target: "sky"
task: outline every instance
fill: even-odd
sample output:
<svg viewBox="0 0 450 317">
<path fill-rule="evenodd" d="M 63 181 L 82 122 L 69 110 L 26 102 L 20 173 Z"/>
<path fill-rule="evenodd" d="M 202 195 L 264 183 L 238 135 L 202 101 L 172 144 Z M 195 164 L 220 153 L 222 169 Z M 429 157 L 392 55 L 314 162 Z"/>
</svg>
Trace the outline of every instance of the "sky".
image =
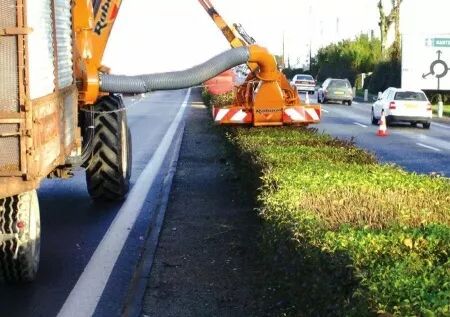
<svg viewBox="0 0 450 317">
<path fill-rule="evenodd" d="M 104 58 L 104 64 L 111 67 L 113 73 L 130 75 L 186 69 L 200 63 L 229 48 L 229 44 L 197 0 L 173 0 L 169 1 L 143 0 L 123 0 L 122 6 L 112 32 Z M 377 0 L 212 0 L 213 5 L 228 23 L 241 23 L 249 34 L 256 39 L 257 43 L 268 48 L 273 53 L 281 56 L 284 38 L 286 60 L 288 57 L 291 65 L 307 63 L 310 43 L 313 54 L 321 47 L 333 42 L 354 37 L 362 33 L 369 34 L 373 29 L 375 36 L 379 36 Z M 402 31 L 408 33 L 421 32 L 450 33 L 450 27 L 446 15 L 450 10 L 450 0 L 404 0 L 402 10 Z M 391 0 L 383 0 L 388 11 Z"/>
</svg>

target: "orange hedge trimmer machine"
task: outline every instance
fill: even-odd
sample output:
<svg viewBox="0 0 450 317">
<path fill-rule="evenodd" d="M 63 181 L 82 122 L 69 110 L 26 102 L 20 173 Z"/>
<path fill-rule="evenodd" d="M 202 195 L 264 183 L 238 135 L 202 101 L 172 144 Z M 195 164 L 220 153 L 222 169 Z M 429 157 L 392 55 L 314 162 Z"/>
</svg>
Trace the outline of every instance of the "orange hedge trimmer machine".
<svg viewBox="0 0 450 317">
<path fill-rule="evenodd" d="M 250 57 L 247 64 L 251 71 L 243 84 L 236 88 L 236 96 L 233 104 L 226 106 L 213 106 L 213 116 L 216 123 L 221 124 L 252 124 L 256 126 L 273 126 L 286 124 L 301 125 L 320 122 L 321 110 L 320 105 L 302 105 L 296 89 L 291 86 L 285 76 L 278 70 L 275 58 L 267 50 L 254 45 L 254 39 L 247 34 L 240 24 L 228 25 L 215 9 L 209 0 L 199 0 L 200 3 L 216 24 L 233 48 L 249 47 Z"/>
</svg>

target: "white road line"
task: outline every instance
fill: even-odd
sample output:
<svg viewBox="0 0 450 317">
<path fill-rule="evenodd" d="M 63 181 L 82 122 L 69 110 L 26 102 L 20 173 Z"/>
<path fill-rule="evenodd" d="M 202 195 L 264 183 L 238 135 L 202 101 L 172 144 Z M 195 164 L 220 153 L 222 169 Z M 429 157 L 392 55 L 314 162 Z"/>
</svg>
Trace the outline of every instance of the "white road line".
<svg viewBox="0 0 450 317">
<path fill-rule="evenodd" d="M 441 150 L 437 148 L 427 145 L 420 143 L 415 143 L 419 146 L 432 150 L 437 152 L 441 152 Z"/>
<path fill-rule="evenodd" d="M 353 124 L 357 125 L 364 128 L 367 128 L 368 126 L 357 122 L 353 122 Z"/>
<path fill-rule="evenodd" d="M 444 125 L 445 124 L 441 124 L 434 122 L 432 122 L 432 125 L 438 126 L 446 129 L 450 129 L 450 126 Z"/>
<path fill-rule="evenodd" d="M 57 317 L 79 317 L 92 316 L 97 306 L 115 264 L 133 226 L 140 212 L 147 195 L 163 163 L 163 161 L 171 145 L 172 141 L 183 118 L 184 112 L 187 106 L 191 90 L 189 89 L 177 114 L 154 154 L 139 177 L 105 235 L 95 251 L 80 277 L 65 302 Z"/>
<path fill-rule="evenodd" d="M 329 111 L 327 110 L 322 108 L 321 111 L 323 111 L 325 113 L 329 113 Z"/>
</svg>

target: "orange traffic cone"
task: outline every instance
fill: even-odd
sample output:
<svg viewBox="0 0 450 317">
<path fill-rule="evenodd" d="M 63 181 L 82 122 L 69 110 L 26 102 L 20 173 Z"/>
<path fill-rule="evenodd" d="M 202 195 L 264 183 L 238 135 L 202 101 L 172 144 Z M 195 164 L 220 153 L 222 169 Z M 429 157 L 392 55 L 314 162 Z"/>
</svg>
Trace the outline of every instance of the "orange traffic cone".
<svg viewBox="0 0 450 317">
<path fill-rule="evenodd" d="M 388 135 L 386 122 L 386 118 L 384 112 L 382 112 L 381 118 L 379 122 L 379 127 L 377 131 L 377 136 L 381 136 L 383 137 Z"/>
</svg>

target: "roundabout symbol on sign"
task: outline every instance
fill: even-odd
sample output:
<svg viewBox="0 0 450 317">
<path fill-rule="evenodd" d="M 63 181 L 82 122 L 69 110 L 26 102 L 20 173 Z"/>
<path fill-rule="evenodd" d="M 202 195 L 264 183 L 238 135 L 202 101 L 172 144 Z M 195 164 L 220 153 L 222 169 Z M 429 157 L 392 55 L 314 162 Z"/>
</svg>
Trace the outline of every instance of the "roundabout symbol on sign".
<svg viewBox="0 0 450 317">
<path fill-rule="evenodd" d="M 425 79 L 429 76 L 431 75 L 436 77 L 438 82 L 438 85 L 437 90 L 440 90 L 440 79 L 444 77 L 448 74 L 449 68 L 446 62 L 441 59 L 441 57 L 442 51 L 438 50 L 437 52 L 438 56 L 438 59 L 432 62 L 430 66 L 430 70 L 429 73 L 421 75 L 423 79 Z M 442 67 L 439 67 L 437 71 L 436 68 L 439 64 Z M 437 72 L 440 71 L 439 73 Z"/>
</svg>

